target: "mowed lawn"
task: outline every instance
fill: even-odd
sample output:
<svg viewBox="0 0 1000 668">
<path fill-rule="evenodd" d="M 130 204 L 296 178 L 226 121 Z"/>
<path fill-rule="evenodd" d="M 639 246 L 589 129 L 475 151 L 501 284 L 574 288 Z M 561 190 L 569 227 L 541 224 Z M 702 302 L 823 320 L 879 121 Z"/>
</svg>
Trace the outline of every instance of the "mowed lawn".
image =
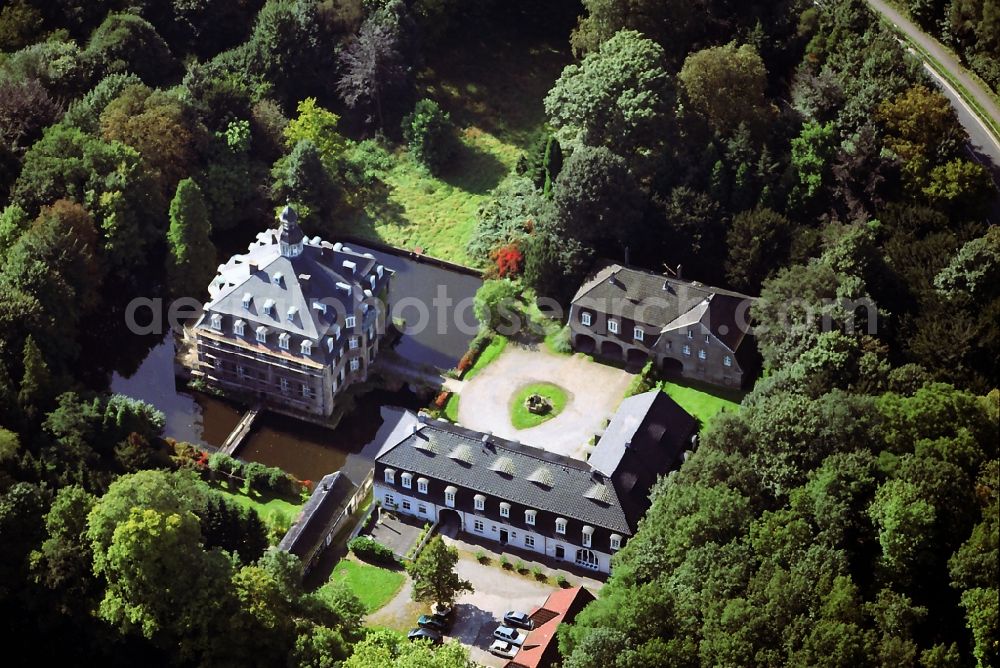
<svg viewBox="0 0 1000 668">
<path fill-rule="evenodd" d="M 378 610 L 391 600 L 399 591 L 406 579 L 403 571 L 390 570 L 345 558 L 336 565 L 327 583 L 318 591 L 321 597 L 335 584 L 342 584 L 355 594 L 364 605 L 368 613 Z"/>
<path fill-rule="evenodd" d="M 723 410 L 734 412 L 739 410 L 741 397 L 739 392 L 696 387 L 691 385 L 684 385 L 664 380 L 660 388 L 674 399 L 677 403 L 689 413 L 700 420 L 706 426 L 714 416 Z"/>
<path fill-rule="evenodd" d="M 287 499 L 274 497 L 265 497 L 255 493 L 251 497 L 244 494 L 238 489 L 232 488 L 225 482 L 221 482 L 207 483 L 210 488 L 220 492 L 239 505 L 257 512 L 265 522 L 276 514 L 280 514 L 286 517 L 289 521 L 293 521 L 301 510 L 303 503 L 295 503 Z"/>
<path fill-rule="evenodd" d="M 543 98 L 570 59 L 567 51 L 534 45 L 530 47 L 500 39 L 462 46 L 463 58 L 454 58 L 454 49 L 428 57 L 427 66 L 417 75 L 418 96 L 435 99 L 452 116 L 460 143 L 455 157 L 439 176 L 432 175 L 402 147 L 392 153 L 393 166 L 381 174 L 382 185 L 366 197 L 366 202 L 346 223 L 346 228 L 356 235 L 374 238 L 399 247 L 467 265 L 483 265 L 484 258 L 471 258 L 466 248 L 474 233 L 478 209 L 489 200 L 489 193 L 512 171 L 523 151 L 528 148 L 544 124 Z"/>
</svg>

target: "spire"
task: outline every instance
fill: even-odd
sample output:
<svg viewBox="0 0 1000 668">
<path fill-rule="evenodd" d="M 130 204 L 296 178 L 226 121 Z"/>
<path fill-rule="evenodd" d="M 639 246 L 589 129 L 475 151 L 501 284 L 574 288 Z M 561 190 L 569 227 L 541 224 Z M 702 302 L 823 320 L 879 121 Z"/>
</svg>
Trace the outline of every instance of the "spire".
<svg viewBox="0 0 1000 668">
<path fill-rule="evenodd" d="M 296 212 L 291 206 L 286 204 L 279 217 L 280 225 L 280 238 L 281 254 L 287 257 L 295 257 L 302 253 L 304 235 L 297 222 L 298 218 Z"/>
</svg>

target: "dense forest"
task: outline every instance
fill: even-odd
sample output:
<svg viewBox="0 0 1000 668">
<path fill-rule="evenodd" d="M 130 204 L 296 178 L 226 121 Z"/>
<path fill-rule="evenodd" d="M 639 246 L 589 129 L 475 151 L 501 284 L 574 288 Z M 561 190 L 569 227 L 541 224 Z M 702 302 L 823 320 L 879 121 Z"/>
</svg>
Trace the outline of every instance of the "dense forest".
<svg viewBox="0 0 1000 668">
<path fill-rule="evenodd" d="M 534 102 L 543 118 L 484 196 L 459 256 L 534 293 L 566 300 L 597 258 L 607 257 L 655 270 L 683 265 L 683 276 L 761 296 L 754 314 L 764 373 L 740 408 L 711 422 L 683 470 L 660 483 L 640 532 L 615 559 L 614 574 L 600 596 L 558 638 L 567 666 L 991 666 L 1000 661 L 998 607 L 1000 234 L 987 220 L 999 194 L 987 171 L 968 157 L 964 132 L 951 106 L 862 1 L 585 0 L 581 3 L 489 0 L 13 0 L 0 9 L 0 591 L 7 648 L 43 663 L 87 658 L 108 664 L 367 666 L 414 651 L 362 626 L 364 607 L 345 589 L 323 596 L 303 589 L 294 558 L 265 549 L 268 531 L 257 518 L 198 484 L 205 461 L 162 436 L 163 416 L 147 404 L 108 394 L 110 371 L 134 368 L 152 343 L 125 331 L 124 311 L 132 297 L 201 296 L 219 261 L 273 222 L 276 206 L 294 201 L 310 235 L 362 234 L 348 222 L 386 201 L 387 182 L 404 159 L 448 181 L 469 143 L 463 113 L 429 65 L 491 52 L 556 53 L 560 71 Z M 936 27 L 956 16 L 950 31 L 972 67 L 995 86 L 995 2 L 925 4 Z M 451 647 L 435 657 L 412 655 L 410 665 L 462 666 L 466 659 Z"/>
</svg>

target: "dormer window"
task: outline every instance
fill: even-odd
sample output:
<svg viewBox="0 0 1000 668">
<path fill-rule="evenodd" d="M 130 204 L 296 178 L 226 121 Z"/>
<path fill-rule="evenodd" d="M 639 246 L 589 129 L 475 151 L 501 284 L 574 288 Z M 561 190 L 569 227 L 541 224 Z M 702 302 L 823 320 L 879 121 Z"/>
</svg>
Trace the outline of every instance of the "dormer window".
<svg viewBox="0 0 1000 668">
<path fill-rule="evenodd" d="M 619 331 L 619 324 L 616 320 L 612 320 L 608 319 L 608 331 L 617 334 Z"/>
<path fill-rule="evenodd" d="M 290 322 L 294 322 L 296 317 L 298 313 L 298 308 L 294 306 L 288 308 L 287 315 L 287 320 Z"/>
<path fill-rule="evenodd" d="M 274 285 L 281 286 L 283 283 L 283 274 L 280 272 L 274 272 L 272 279 Z"/>
<path fill-rule="evenodd" d="M 610 539 L 610 550 L 615 551 L 620 550 L 621 546 L 622 537 L 617 534 L 611 534 Z"/>
<path fill-rule="evenodd" d="M 262 343 L 266 343 L 267 339 L 267 335 L 268 331 L 266 327 L 260 325 L 256 330 L 256 340 Z"/>
<path fill-rule="evenodd" d="M 418 478 L 417 484 L 418 492 L 422 494 L 428 494 L 428 487 L 429 481 L 425 478 Z"/>
<path fill-rule="evenodd" d="M 369 277 L 369 279 L 370 285 L 372 289 L 374 289 L 376 281 L 376 277 L 373 275 Z"/>
<path fill-rule="evenodd" d="M 383 265 L 377 265 L 376 268 L 376 272 L 377 276 L 381 279 L 382 278 L 384 273 L 384 269 Z"/>
<path fill-rule="evenodd" d="M 486 497 L 482 494 L 478 494 L 474 496 L 474 506 L 475 510 L 481 511 L 485 510 Z"/>
<path fill-rule="evenodd" d="M 212 328 L 217 330 L 221 330 L 222 326 L 222 316 L 219 314 L 212 314 L 210 319 Z"/>
<path fill-rule="evenodd" d="M 644 331 L 639 327 L 635 327 L 633 334 L 635 341 L 644 341 Z"/>
<path fill-rule="evenodd" d="M 527 525 L 534 526 L 535 524 L 537 511 L 529 509 L 525 511 L 525 522 Z"/>
<path fill-rule="evenodd" d="M 456 500 L 457 488 L 453 486 L 449 486 L 445 488 L 445 502 L 446 506 L 454 508 Z"/>
<path fill-rule="evenodd" d="M 332 353 L 334 349 L 335 341 L 336 340 L 332 337 L 328 336 L 326 339 L 328 353 Z"/>
<path fill-rule="evenodd" d="M 324 314 L 328 313 L 327 312 L 327 306 L 325 303 L 318 301 L 313 301 L 313 309 L 314 309 Z"/>
<path fill-rule="evenodd" d="M 244 335 L 246 322 L 241 319 L 239 319 L 234 322 L 233 327 L 233 331 L 235 335 L 242 336 Z"/>
<path fill-rule="evenodd" d="M 311 355 L 312 347 L 312 341 L 307 339 L 302 341 L 301 346 L 301 353 L 307 356 Z"/>
<path fill-rule="evenodd" d="M 284 350 L 288 350 L 290 342 L 290 335 L 287 333 L 281 333 L 278 338 L 279 347 Z"/>
<path fill-rule="evenodd" d="M 499 504 L 500 516 L 504 518 L 509 518 L 510 516 L 511 505 L 506 502 L 502 502 Z"/>
<path fill-rule="evenodd" d="M 390 484 L 395 484 L 395 469 L 389 468 L 384 469 L 384 479 L 385 483 Z"/>
<path fill-rule="evenodd" d="M 412 474 L 407 472 L 401 473 L 401 478 L 402 486 L 407 489 L 412 489 Z"/>
<path fill-rule="evenodd" d="M 345 321 L 345 327 L 352 330 L 356 325 L 356 317 L 352 315 L 353 316 L 346 316 Z"/>
<path fill-rule="evenodd" d="M 556 519 L 555 524 L 556 532 L 559 534 L 566 534 L 567 526 L 567 520 L 561 517 Z"/>
<path fill-rule="evenodd" d="M 243 295 L 242 301 L 243 309 L 246 310 L 250 310 L 253 298 L 251 293 L 248 292 Z"/>
<path fill-rule="evenodd" d="M 592 539 L 594 528 L 586 524 L 582 529 L 581 536 L 582 534 L 582 543 L 584 547 L 591 547 L 592 543 Z"/>
<path fill-rule="evenodd" d="M 273 299 L 269 299 L 265 301 L 263 307 L 263 311 L 265 315 L 273 316 L 274 314 L 275 303 Z"/>
<path fill-rule="evenodd" d="M 337 324 L 333 324 L 330 330 L 330 335 L 335 339 L 339 339 L 341 332 L 341 327 Z"/>
</svg>

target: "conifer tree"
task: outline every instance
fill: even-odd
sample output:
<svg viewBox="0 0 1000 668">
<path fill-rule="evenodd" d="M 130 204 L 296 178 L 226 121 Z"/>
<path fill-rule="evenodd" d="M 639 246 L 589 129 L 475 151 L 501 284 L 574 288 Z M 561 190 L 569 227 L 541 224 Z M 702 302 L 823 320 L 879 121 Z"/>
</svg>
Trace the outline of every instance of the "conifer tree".
<svg viewBox="0 0 1000 668">
<path fill-rule="evenodd" d="M 210 238 L 211 227 L 205 202 L 201 189 L 193 179 L 188 178 L 179 182 L 176 192 L 169 209 L 170 224 L 168 232 L 169 254 L 167 260 L 167 275 L 170 292 L 174 297 L 202 295 L 214 275 L 216 254 Z"/>
</svg>

